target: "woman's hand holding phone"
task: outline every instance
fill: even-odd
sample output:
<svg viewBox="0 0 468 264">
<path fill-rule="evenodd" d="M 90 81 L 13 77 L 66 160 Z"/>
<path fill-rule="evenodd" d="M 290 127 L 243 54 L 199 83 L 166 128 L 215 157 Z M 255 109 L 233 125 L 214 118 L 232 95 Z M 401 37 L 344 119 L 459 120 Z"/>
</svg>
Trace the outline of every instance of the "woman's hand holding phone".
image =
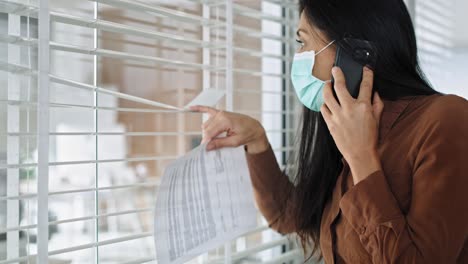
<svg viewBox="0 0 468 264">
<path fill-rule="evenodd" d="M 334 89 L 338 97 L 338 101 L 334 98 L 331 81 L 324 88 L 324 102 L 320 111 L 339 150 L 350 166 L 355 185 L 373 172 L 382 169 L 377 151 L 377 144 L 380 118 L 384 107 L 383 102 L 376 91 L 371 103 L 373 83 L 373 71 L 364 66 L 362 81 L 360 87 L 359 95 L 356 99 L 351 96 L 346 86 L 346 81 L 342 70 L 338 67 L 334 67 L 332 71 L 334 79 Z"/>
</svg>

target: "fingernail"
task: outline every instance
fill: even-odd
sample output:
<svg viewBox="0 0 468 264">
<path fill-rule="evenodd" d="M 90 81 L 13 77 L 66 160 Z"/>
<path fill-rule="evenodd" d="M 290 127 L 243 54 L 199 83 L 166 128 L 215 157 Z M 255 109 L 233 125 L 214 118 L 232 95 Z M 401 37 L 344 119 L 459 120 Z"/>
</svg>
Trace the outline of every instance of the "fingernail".
<svg viewBox="0 0 468 264">
<path fill-rule="evenodd" d="M 332 73 L 337 73 L 338 69 L 337 65 L 336 67 L 335 65 L 332 69 Z"/>
</svg>

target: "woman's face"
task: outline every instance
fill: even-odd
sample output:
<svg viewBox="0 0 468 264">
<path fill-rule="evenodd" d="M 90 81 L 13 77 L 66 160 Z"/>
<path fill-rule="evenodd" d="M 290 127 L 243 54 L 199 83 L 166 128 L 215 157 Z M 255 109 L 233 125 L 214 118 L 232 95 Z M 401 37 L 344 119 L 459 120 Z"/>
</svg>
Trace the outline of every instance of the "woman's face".
<svg viewBox="0 0 468 264">
<path fill-rule="evenodd" d="M 313 25 L 310 24 L 304 12 L 302 12 L 300 18 L 299 24 L 297 32 L 297 40 L 301 45 L 297 51 L 299 53 L 301 52 L 314 50 L 315 52 L 319 51 L 327 45 L 334 40 L 329 40 L 320 30 Z M 315 64 L 312 73 L 313 75 L 321 80 L 331 80 L 332 76 L 331 71 L 335 60 L 336 52 L 336 45 L 331 45 L 320 53 L 315 59 Z"/>
</svg>

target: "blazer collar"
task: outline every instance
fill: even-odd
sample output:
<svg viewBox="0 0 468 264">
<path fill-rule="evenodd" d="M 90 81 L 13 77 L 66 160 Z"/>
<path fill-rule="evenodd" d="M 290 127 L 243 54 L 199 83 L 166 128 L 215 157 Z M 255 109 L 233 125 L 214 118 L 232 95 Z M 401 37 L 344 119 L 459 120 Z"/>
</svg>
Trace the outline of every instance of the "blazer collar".
<svg viewBox="0 0 468 264">
<path fill-rule="evenodd" d="M 379 128 L 379 143 L 382 141 L 393 126 L 402 113 L 408 106 L 417 96 L 407 96 L 396 99 L 398 100 L 394 100 L 382 99 L 384 104 L 384 108 L 380 119 Z"/>
</svg>

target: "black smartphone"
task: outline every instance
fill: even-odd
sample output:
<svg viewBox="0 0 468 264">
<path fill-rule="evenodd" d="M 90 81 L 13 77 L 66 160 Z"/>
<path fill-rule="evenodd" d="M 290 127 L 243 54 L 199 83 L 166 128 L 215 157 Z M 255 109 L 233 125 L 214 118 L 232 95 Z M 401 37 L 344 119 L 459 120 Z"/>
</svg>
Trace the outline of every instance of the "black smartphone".
<svg viewBox="0 0 468 264">
<path fill-rule="evenodd" d="M 354 98 L 358 97 L 362 79 L 363 69 L 364 65 L 374 70 L 377 60 L 377 54 L 374 46 L 371 42 L 364 40 L 352 38 L 344 38 L 338 45 L 334 66 L 337 66 L 341 68 L 344 74 L 348 90 Z M 334 80 L 332 76 L 332 83 L 334 86 Z M 333 88 L 333 92 L 336 98 L 336 94 Z"/>
</svg>

